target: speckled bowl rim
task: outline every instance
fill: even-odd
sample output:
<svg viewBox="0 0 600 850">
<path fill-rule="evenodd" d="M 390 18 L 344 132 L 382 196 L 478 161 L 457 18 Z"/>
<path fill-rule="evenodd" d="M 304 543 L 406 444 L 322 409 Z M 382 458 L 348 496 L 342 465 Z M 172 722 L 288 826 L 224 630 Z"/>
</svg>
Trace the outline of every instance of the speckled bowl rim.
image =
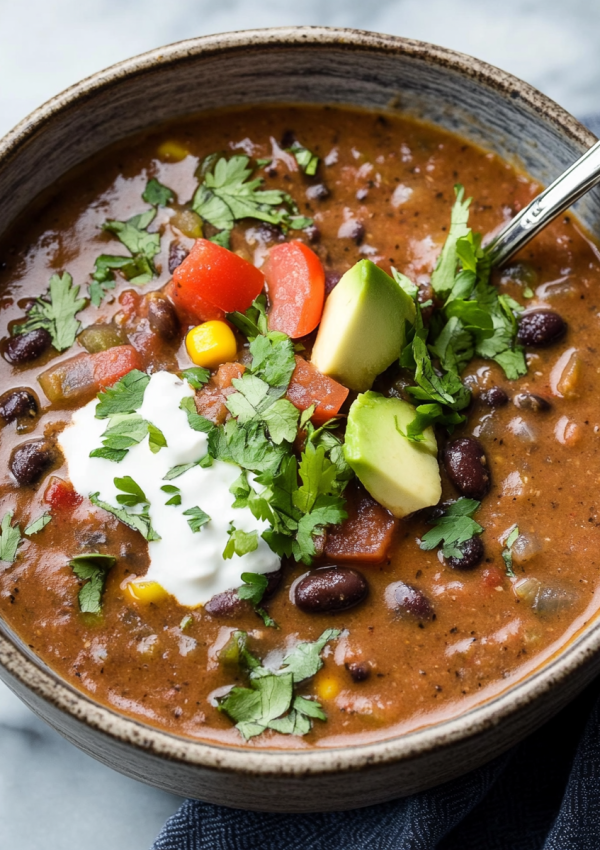
<svg viewBox="0 0 600 850">
<path fill-rule="evenodd" d="M 451 719 L 376 742 L 306 750 L 251 749 L 188 739 L 154 728 L 97 703 L 62 680 L 41 662 L 31 660 L 4 628 L 0 633 L 0 664 L 31 693 L 102 734 L 165 759 L 216 770 L 255 775 L 313 775 L 360 770 L 370 766 L 410 760 L 477 736 L 513 717 L 533 701 L 537 701 L 564 682 L 600 650 L 600 621 L 596 618 L 554 656 L 505 691 Z M 197 57 L 282 48 L 311 47 L 316 51 L 331 49 L 394 56 L 410 57 L 473 79 L 505 98 L 519 99 L 526 108 L 537 114 L 583 151 L 596 141 L 596 137 L 561 107 L 528 84 L 506 72 L 470 56 L 423 42 L 360 30 L 317 27 L 288 27 L 262 30 L 252 30 L 199 37 L 159 48 L 122 62 L 77 83 L 39 107 L 0 140 L 0 162 L 6 164 L 43 130 L 50 119 L 60 118 L 92 96 L 132 78 Z"/>
</svg>

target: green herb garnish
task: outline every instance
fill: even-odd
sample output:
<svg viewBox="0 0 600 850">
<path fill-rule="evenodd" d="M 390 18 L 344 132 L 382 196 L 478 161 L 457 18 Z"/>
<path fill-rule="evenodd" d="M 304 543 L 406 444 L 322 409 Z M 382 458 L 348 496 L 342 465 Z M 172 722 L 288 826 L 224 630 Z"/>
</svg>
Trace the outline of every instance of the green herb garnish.
<svg viewBox="0 0 600 850">
<path fill-rule="evenodd" d="M 17 550 L 22 539 L 19 524 L 12 526 L 13 511 L 7 511 L 2 520 L 0 527 L 0 561 L 7 563 L 14 563 L 17 554 Z"/>
<path fill-rule="evenodd" d="M 110 513 L 126 525 L 142 534 L 142 535 L 148 542 L 160 540 L 161 536 L 153 529 L 147 507 L 139 513 L 132 513 L 124 508 L 118 508 L 105 501 L 99 499 L 99 493 L 90 494 L 90 501 L 96 506 Z"/>
<path fill-rule="evenodd" d="M 150 380 L 150 376 L 138 370 L 132 370 L 111 387 L 101 391 L 98 395 L 99 402 L 96 407 L 95 417 L 99 419 L 111 417 L 118 414 L 132 414 L 142 406 L 145 390 Z"/>
<path fill-rule="evenodd" d="M 229 538 L 222 555 L 224 560 L 230 559 L 235 555 L 241 557 L 257 549 L 259 544 L 258 531 L 246 532 L 236 529 L 232 521 L 228 530 Z"/>
<path fill-rule="evenodd" d="M 167 505 L 180 506 L 182 502 L 180 493 L 180 489 L 174 485 L 163 485 L 160 490 L 171 496 L 164 504 Z"/>
<path fill-rule="evenodd" d="M 71 275 L 66 272 L 62 275 L 54 274 L 50 279 L 47 295 L 35 299 L 34 303 L 28 311 L 26 321 L 14 327 L 13 334 L 19 334 L 26 333 L 41 328 L 45 329 L 50 334 L 54 348 L 58 351 L 64 351 L 73 345 L 80 327 L 80 323 L 75 317 L 78 312 L 84 308 L 86 302 L 84 298 L 78 298 L 79 292 L 79 286 L 74 286 Z"/>
<path fill-rule="evenodd" d="M 505 543 L 505 547 L 502 552 L 502 557 L 504 561 L 506 569 L 506 575 L 510 577 L 516 577 L 513 568 L 513 562 L 512 547 L 514 543 L 519 536 L 520 532 L 518 526 L 515 525 L 507 537 Z"/>
<path fill-rule="evenodd" d="M 144 492 L 131 476 L 122 477 L 115 477 L 114 480 L 115 487 L 123 492 L 116 497 L 118 503 L 124 506 L 133 507 L 139 504 L 148 504 L 148 500 Z"/>
<path fill-rule="evenodd" d="M 154 206 L 161 206 L 166 207 L 174 198 L 174 194 L 171 189 L 160 183 L 157 179 L 153 178 L 148 181 L 145 189 L 142 195 L 142 199 L 146 202 Z"/>
<path fill-rule="evenodd" d="M 427 551 L 433 549 L 441 544 L 444 557 L 462 558 L 464 553 L 459 547 L 476 535 L 482 533 L 484 529 L 471 517 L 479 509 L 481 502 L 471 499 L 461 498 L 446 508 L 442 516 L 430 521 L 435 527 L 422 536 L 420 548 Z"/>
<path fill-rule="evenodd" d="M 197 506 L 195 506 L 182 512 L 184 516 L 189 517 L 188 524 L 193 532 L 199 532 L 203 526 L 211 520 L 210 516 Z"/>
<path fill-rule="evenodd" d="M 252 605 L 256 614 L 261 617 L 266 626 L 272 628 L 279 628 L 277 624 L 264 609 L 260 605 L 268 586 L 268 579 L 266 575 L 252 572 L 245 572 L 241 574 L 241 578 L 244 584 L 237 588 L 237 593 L 240 599 L 249 601 Z"/>
<path fill-rule="evenodd" d="M 319 157 L 306 148 L 299 142 L 296 139 L 291 146 L 287 150 L 293 154 L 301 170 L 308 176 L 314 176 L 316 173 L 319 161 Z"/>
<path fill-rule="evenodd" d="M 31 536 L 40 532 L 47 524 L 51 522 L 52 518 L 51 513 L 44 513 L 39 517 L 31 522 L 24 530 L 24 535 Z"/>
<path fill-rule="evenodd" d="M 218 708 L 232 719 L 241 735 L 247 740 L 269 729 L 285 734 L 303 735 L 310 731 L 313 719 L 326 720 L 326 716 L 318 701 L 294 695 L 294 690 L 300 683 L 315 675 L 323 665 L 321 653 L 327 642 L 338 638 L 341 631 L 329 628 L 313 643 L 302 642 L 284 657 L 280 671 L 272 671 L 262 666 L 260 661 L 247 650 L 248 635 L 244 632 L 234 632 L 231 639 L 236 644 L 224 648 L 222 661 L 229 665 L 237 665 L 248 674 L 250 688 L 235 687 L 225 696 L 218 699 Z"/>
<path fill-rule="evenodd" d="M 210 377 L 210 371 L 202 367 L 191 367 L 182 371 L 182 377 L 195 389 L 200 389 L 206 383 L 207 383 Z"/>
<path fill-rule="evenodd" d="M 99 614 L 102 609 L 102 596 L 105 588 L 108 571 L 116 564 L 116 558 L 112 556 L 98 553 L 85 553 L 77 556 L 70 560 L 69 564 L 78 578 L 86 582 L 81 589 L 78 595 L 81 613 Z"/>
</svg>

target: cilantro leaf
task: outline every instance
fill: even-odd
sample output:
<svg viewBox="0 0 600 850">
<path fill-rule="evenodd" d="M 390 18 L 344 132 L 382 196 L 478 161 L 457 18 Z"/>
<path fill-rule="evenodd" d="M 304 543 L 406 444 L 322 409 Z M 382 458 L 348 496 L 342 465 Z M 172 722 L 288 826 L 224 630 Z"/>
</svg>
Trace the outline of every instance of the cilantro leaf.
<svg viewBox="0 0 600 850">
<path fill-rule="evenodd" d="M 170 505 L 177 506 L 181 505 L 182 500 L 180 493 L 180 489 L 174 485 L 163 485 L 160 489 L 165 493 L 170 495 L 170 497 L 165 503 L 165 505 Z"/>
<path fill-rule="evenodd" d="M 421 550 L 431 550 L 441 544 L 444 557 L 453 557 L 461 559 L 464 555 L 459 547 L 477 534 L 481 534 L 484 529 L 471 517 L 479 508 L 481 503 L 473 499 L 461 498 L 446 508 L 443 515 L 431 521 L 435 527 L 423 535 L 420 545 Z"/>
<path fill-rule="evenodd" d="M 145 189 L 142 195 L 142 199 L 146 202 L 154 206 L 161 206 L 166 207 L 174 198 L 174 194 L 171 189 L 162 184 L 157 179 L 153 178 L 148 181 Z"/>
<path fill-rule="evenodd" d="M 267 335 L 268 329 L 266 310 L 266 296 L 260 295 L 245 313 L 236 312 L 227 314 L 227 319 L 237 327 L 250 340 L 261 334 Z"/>
<path fill-rule="evenodd" d="M 211 517 L 200 508 L 196 506 L 182 512 L 184 516 L 189 516 L 188 523 L 193 532 L 199 532 L 203 526 L 211 520 Z"/>
<path fill-rule="evenodd" d="M 408 426 L 405 436 L 410 440 L 414 442 L 422 442 L 424 439 L 424 432 L 426 428 L 436 424 L 445 425 L 449 433 L 452 433 L 454 426 L 464 421 L 466 417 L 454 411 L 446 412 L 442 406 L 438 403 L 432 403 L 428 404 L 420 405 L 416 408 L 416 414 L 414 419 Z"/>
<path fill-rule="evenodd" d="M 2 520 L 0 527 L 0 561 L 7 563 L 14 563 L 17 554 L 17 550 L 22 539 L 19 524 L 12 526 L 13 511 L 7 511 Z"/>
<path fill-rule="evenodd" d="M 257 549 L 259 543 L 257 531 L 247 532 L 237 529 L 232 522 L 228 531 L 229 538 L 222 555 L 224 560 L 230 559 L 235 555 L 242 556 L 251 552 Z"/>
<path fill-rule="evenodd" d="M 316 173 L 319 161 L 319 157 L 306 148 L 299 142 L 296 139 L 291 146 L 292 147 L 286 149 L 293 154 L 301 170 L 308 176 L 314 176 Z"/>
<path fill-rule="evenodd" d="M 285 399 L 276 399 L 269 386 L 266 382 L 252 374 L 245 373 L 240 379 L 233 379 L 232 383 L 237 392 L 229 395 L 226 401 L 226 406 L 242 425 L 252 422 L 261 422 L 265 424 L 274 443 L 279 446 L 284 440 L 290 442 L 294 440 L 297 432 L 297 425 L 299 417 L 299 411 L 292 403 Z"/>
<path fill-rule="evenodd" d="M 181 464 L 171 468 L 164 477 L 163 480 L 172 480 L 177 478 L 195 466 L 200 465 L 198 461 L 185 464 Z"/>
<path fill-rule="evenodd" d="M 192 202 L 192 207 L 195 212 L 219 230 L 228 235 L 237 220 L 248 218 L 252 218 L 285 227 L 296 226 L 290 213 L 296 213 L 296 206 L 287 193 L 277 190 L 264 190 L 260 188 L 264 182 L 262 178 L 250 179 L 252 168 L 248 166 L 249 157 L 241 155 L 233 155 L 229 160 L 223 157 L 217 159 L 212 154 L 200 168 L 204 179 L 197 189 Z"/>
<path fill-rule="evenodd" d="M 150 233 L 146 230 L 155 217 L 157 211 L 153 209 L 141 214 L 134 216 L 126 221 L 109 220 L 102 225 L 102 229 L 116 236 L 133 256 L 141 256 L 150 261 L 160 252 L 160 233 Z"/>
<path fill-rule="evenodd" d="M 207 383 L 210 377 L 210 371 L 202 367 L 191 367 L 182 371 L 182 377 L 195 389 L 199 389 L 206 383 Z"/>
<path fill-rule="evenodd" d="M 158 453 L 163 448 L 167 447 L 167 441 L 162 431 L 156 426 L 149 422 L 147 422 L 149 441 L 149 445 L 150 451 L 154 454 Z"/>
<path fill-rule="evenodd" d="M 74 316 L 85 306 L 85 298 L 78 298 L 79 286 L 74 286 L 71 275 L 66 272 L 62 275 L 54 274 L 50 279 L 48 291 L 46 295 L 36 299 L 27 314 L 26 322 L 15 327 L 13 333 L 18 334 L 25 333 L 40 328 L 47 330 L 51 336 L 54 348 L 58 351 L 64 351 L 73 345 L 81 324 Z"/>
<path fill-rule="evenodd" d="M 243 572 L 241 577 L 244 584 L 237 589 L 237 593 L 240 599 L 248 600 L 255 606 L 261 602 L 268 585 L 268 578 L 263 574 L 251 572 Z"/>
<path fill-rule="evenodd" d="M 516 577 L 513 568 L 513 564 L 512 547 L 514 543 L 519 536 L 520 532 L 518 526 L 515 525 L 505 540 L 505 547 L 502 552 L 502 557 L 504 561 L 506 569 L 506 575 L 510 577 Z"/>
<path fill-rule="evenodd" d="M 99 402 L 96 407 L 95 417 L 99 419 L 106 418 L 119 414 L 132 414 L 142 406 L 145 390 L 150 380 L 150 376 L 135 369 L 128 373 L 111 387 L 101 391 L 98 395 Z"/>
<path fill-rule="evenodd" d="M 125 476 L 120 478 L 114 477 L 114 483 L 117 488 L 123 492 L 117 496 L 117 502 L 122 505 L 132 507 L 142 503 L 148 504 L 148 500 L 145 494 L 138 484 L 133 480 L 131 476 Z"/>
<path fill-rule="evenodd" d="M 105 501 L 99 499 L 99 493 L 94 493 L 89 496 L 91 502 L 96 506 L 112 514 L 123 523 L 134 530 L 139 531 L 148 542 L 160 540 L 161 538 L 153 528 L 148 512 L 144 512 L 137 514 L 132 513 L 123 508 L 118 508 Z"/>
<path fill-rule="evenodd" d="M 469 231 L 468 225 L 469 209 L 472 199 L 464 200 L 464 187 L 458 183 L 454 188 L 456 199 L 451 214 L 451 222 L 449 232 L 431 279 L 431 285 L 435 293 L 443 297 L 449 294 L 454 284 L 457 262 L 458 262 L 457 243 L 458 239 L 467 235 Z"/>
<path fill-rule="evenodd" d="M 320 655 L 327 641 L 338 638 L 340 631 L 330 628 L 314 643 L 303 642 L 297 645 L 284 659 L 282 668 L 275 672 L 262 667 L 259 661 L 246 650 L 247 635 L 243 632 L 236 632 L 219 657 L 220 662 L 244 668 L 249 672 L 249 687 L 234 687 L 223 697 L 218 698 L 218 710 L 226 713 L 235 724 L 241 735 L 247 740 L 269 729 L 285 734 L 304 735 L 311 729 L 313 720 L 326 720 L 326 715 L 317 701 L 294 694 L 294 687 L 302 681 L 314 675 L 323 665 Z"/>
<path fill-rule="evenodd" d="M 79 592 L 79 600 L 81 613 L 100 613 L 102 608 L 102 597 L 105 587 L 108 571 L 116 564 L 116 558 L 112 556 L 98 553 L 85 553 L 77 556 L 70 560 L 69 564 L 78 578 L 86 582 Z"/>
<path fill-rule="evenodd" d="M 36 519 L 30 522 L 30 524 L 25 528 L 24 533 L 25 535 L 30 536 L 39 533 L 52 519 L 51 514 L 46 512 Z"/>
<path fill-rule="evenodd" d="M 103 448 L 96 449 L 90 452 L 90 457 L 99 457 L 117 462 L 119 462 L 126 456 L 128 449 L 140 443 L 149 433 L 149 423 L 137 413 L 130 413 L 126 414 L 118 414 L 111 416 L 108 426 L 101 437 Z"/>
<path fill-rule="evenodd" d="M 279 332 L 271 332 L 258 335 L 251 340 L 249 349 L 253 359 L 250 368 L 251 373 L 263 380 L 272 387 L 287 389 L 296 366 L 293 343 L 287 335 Z"/>
</svg>

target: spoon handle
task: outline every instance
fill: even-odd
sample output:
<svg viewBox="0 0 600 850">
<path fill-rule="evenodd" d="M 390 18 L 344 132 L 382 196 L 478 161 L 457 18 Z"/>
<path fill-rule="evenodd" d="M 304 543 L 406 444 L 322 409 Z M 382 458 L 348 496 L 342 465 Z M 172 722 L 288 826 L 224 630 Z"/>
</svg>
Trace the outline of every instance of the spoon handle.
<svg viewBox="0 0 600 850">
<path fill-rule="evenodd" d="M 600 180 L 600 142 L 599 141 L 546 189 L 517 214 L 495 238 L 488 244 L 487 249 L 493 266 L 498 266 L 504 263 L 549 223 L 597 184 Z"/>
</svg>

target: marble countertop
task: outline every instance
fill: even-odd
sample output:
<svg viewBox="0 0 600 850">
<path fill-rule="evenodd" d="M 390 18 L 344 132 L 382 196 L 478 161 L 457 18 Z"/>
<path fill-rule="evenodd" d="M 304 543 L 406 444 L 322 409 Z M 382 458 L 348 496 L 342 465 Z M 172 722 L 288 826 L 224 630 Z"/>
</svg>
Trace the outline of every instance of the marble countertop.
<svg viewBox="0 0 600 850">
<path fill-rule="evenodd" d="M 501 4 L 487 0 L 372 0 L 367 4 L 353 0 L 297 0 L 293 4 L 277 0 L 233 0 L 219 5 L 206 0 L 85 0 L 30 0 L 26 3 L 0 2 L 0 136 L 46 99 L 85 76 L 122 59 L 160 45 L 198 35 L 266 26 L 310 24 L 354 27 L 398 34 L 436 43 L 474 55 L 521 76 L 580 117 L 600 112 L 600 5 L 594 0 L 528 0 L 505 0 Z M 178 807 L 180 799 L 120 776 L 78 751 L 32 715 L 7 688 L 0 684 L 0 847 L 15 850 L 76 850 L 147 850 L 166 818 Z"/>
</svg>

